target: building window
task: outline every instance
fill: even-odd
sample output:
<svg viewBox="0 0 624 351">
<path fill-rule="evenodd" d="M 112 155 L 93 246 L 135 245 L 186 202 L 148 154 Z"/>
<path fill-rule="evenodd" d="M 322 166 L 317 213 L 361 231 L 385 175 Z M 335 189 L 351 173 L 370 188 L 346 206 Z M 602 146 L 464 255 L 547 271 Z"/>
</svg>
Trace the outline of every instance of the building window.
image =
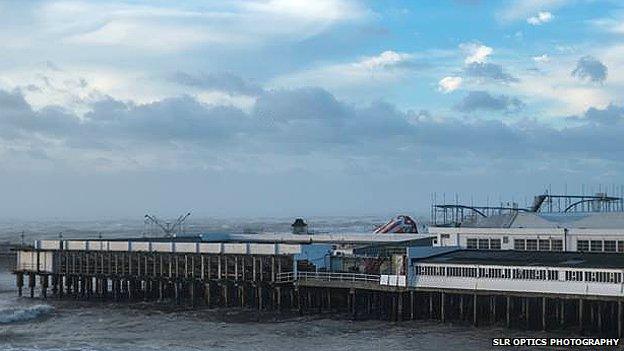
<svg viewBox="0 0 624 351">
<path fill-rule="evenodd" d="M 607 252 L 616 252 L 616 241 L 611 240 L 607 240 L 605 241 L 604 242 L 604 251 Z"/>
<path fill-rule="evenodd" d="M 556 240 L 551 240 L 551 250 L 554 251 L 563 251 L 563 244 L 562 240 L 554 239 Z"/>
<path fill-rule="evenodd" d="M 467 239 L 467 248 L 470 249 L 477 249 L 477 239 L 470 238 L 472 239 Z"/>
<path fill-rule="evenodd" d="M 499 239 L 490 239 L 490 249 L 495 250 L 500 250 L 501 248 L 501 240 Z"/>
<path fill-rule="evenodd" d="M 598 252 L 603 251 L 603 242 L 599 240 L 591 240 L 590 243 L 590 251 L 594 252 Z"/>
<path fill-rule="evenodd" d="M 503 243 L 508 244 L 509 242 L 509 238 L 508 236 L 504 236 L 503 239 Z"/>
<path fill-rule="evenodd" d="M 537 240 L 535 239 L 527 239 L 526 242 L 526 250 L 529 251 L 536 251 L 537 249 Z"/>
<path fill-rule="evenodd" d="M 514 250 L 522 250 L 522 251 L 526 250 L 525 241 L 524 239 L 514 239 Z"/>
<path fill-rule="evenodd" d="M 478 247 L 479 249 L 483 249 L 485 250 L 489 249 L 489 240 L 487 239 L 479 239 L 478 242 Z"/>
<path fill-rule="evenodd" d="M 624 252 L 624 241 L 621 241 L 621 240 L 617 242 L 617 251 L 620 252 Z"/>
<path fill-rule="evenodd" d="M 550 251 L 550 240 L 546 239 L 540 239 L 538 242 L 539 246 L 539 248 L 538 246 L 539 251 Z"/>
<path fill-rule="evenodd" d="M 589 251 L 589 241 L 585 240 L 577 240 L 577 251 L 585 252 Z"/>
<path fill-rule="evenodd" d="M 450 238 L 450 234 L 442 234 L 440 235 L 441 239 L 448 239 Z"/>
</svg>

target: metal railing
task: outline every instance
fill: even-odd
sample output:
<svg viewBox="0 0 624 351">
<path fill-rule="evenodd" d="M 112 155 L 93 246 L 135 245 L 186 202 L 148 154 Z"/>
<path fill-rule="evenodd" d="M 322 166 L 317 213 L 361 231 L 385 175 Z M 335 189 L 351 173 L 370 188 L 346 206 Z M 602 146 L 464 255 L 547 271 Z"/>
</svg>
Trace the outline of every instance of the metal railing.
<svg viewBox="0 0 624 351">
<path fill-rule="evenodd" d="M 289 272 L 279 273 L 277 276 L 277 281 L 280 282 L 305 281 L 309 280 L 334 281 L 363 282 L 370 282 L 379 284 L 380 280 L 380 275 L 357 273 L 348 273 L 326 272 L 307 272 Z"/>
</svg>

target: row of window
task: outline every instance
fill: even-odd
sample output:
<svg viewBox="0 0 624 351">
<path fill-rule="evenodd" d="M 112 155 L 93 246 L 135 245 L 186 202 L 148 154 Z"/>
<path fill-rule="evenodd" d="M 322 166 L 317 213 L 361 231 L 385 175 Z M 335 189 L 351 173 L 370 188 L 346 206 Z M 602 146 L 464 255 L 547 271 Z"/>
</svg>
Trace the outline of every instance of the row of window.
<svg viewBox="0 0 624 351">
<path fill-rule="evenodd" d="M 432 276 L 446 276 L 459 277 L 482 278 L 515 279 L 513 280 L 543 280 L 556 281 L 560 279 L 559 274 L 559 270 L 520 268 L 490 268 L 431 266 L 420 266 L 416 265 L 414 268 L 415 275 Z M 565 270 L 565 281 L 579 281 L 609 283 L 622 283 L 622 273 L 616 272 L 576 271 Z"/>
<path fill-rule="evenodd" d="M 563 251 L 563 241 L 560 239 L 514 239 L 514 250 L 529 251 Z"/>
<path fill-rule="evenodd" d="M 527 251 L 564 251 L 563 240 L 559 239 L 514 239 L 514 250 Z M 577 240 L 577 251 L 586 252 L 624 252 L 624 240 Z M 494 250 L 501 250 L 501 239 L 479 238 L 467 238 L 466 245 L 467 249 Z"/>
<path fill-rule="evenodd" d="M 529 251 L 563 251 L 563 241 L 560 239 L 514 239 L 514 250 Z M 467 238 L 466 245 L 467 249 L 494 250 L 501 250 L 501 239 L 475 238 Z"/>
<path fill-rule="evenodd" d="M 501 250 L 501 239 L 489 239 L 485 238 L 483 239 L 471 238 L 467 238 L 467 248 L 470 249 L 493 250 Z"/>
<path fill-rule="evenodd" d="M 624 252 L 624 241 L 622 240 L 617 241 L 615 240 L 577 240 L 577 251 L 588 252 Z"/>
</svg>

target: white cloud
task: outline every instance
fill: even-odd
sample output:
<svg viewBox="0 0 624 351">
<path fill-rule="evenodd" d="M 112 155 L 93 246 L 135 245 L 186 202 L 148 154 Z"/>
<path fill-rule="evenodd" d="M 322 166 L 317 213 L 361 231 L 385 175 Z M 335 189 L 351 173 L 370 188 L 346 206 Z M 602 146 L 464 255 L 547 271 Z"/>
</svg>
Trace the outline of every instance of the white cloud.
<svg viewBox="0 0 624 351">
<path fill-rule="evenodd" d="M 511 87 L 509 92 L 525 97 L 525 101 L 529 106 L 535 104 L 543 106 L 542 110 L 544 117 L 553 117 L 558 118 L 581 113 L 591 107 L 605 108 L 618 94 L 613 94 L 601 86 L 579 86 L 577 79 L 570 75 L 570 67 L 574 66 L 574 58 L 560 57 L 557 61 L 558 65 L 550 65 L 548 71 L 519 71 L 519 82 Z"/>
<path fill-rule="evenodd" d="M 497 19 L 503 22 L 511 22 L 525 19 L 540 11 L 548 11 L 562 7 L 572 0 L 516 0 L 509 2 L 505 2 L 506 5 L 497 13 Z"/>
<path fill-rule="evenodd" d="M 406 77 L 406 73 L 413 69 L 418 65 L 414 63 L 415 56 L 412 54 L 398 52 L 389 50 L 381 53 L 379 55 L 363 57 L 356 61 L 352 62 L 325 65 L 293 73 L 274 79 L 272 86 L 321 86 L 327 88 L 341 88 L 345 87 L 356 88 L 371 84 L 377 84 L 387 82 L 394 82 Z"/>
<path fill-rule="evenodd" d="M 160 51 L 173 51 L 186 49 L 198 44 L 207 43 L 226 43 L 238 40 L 234 35 L 227 35 L 219 33 L 213 33 L 207 32 L 200 26 L 195 27 L 180 25 L 165 25 L 150 23 L 141 23 L 138 21 L 113 21 L 95 30 L 88 32 L 68 37 L 63 40 L 64 43 L 109 46 L 125 46 L 133 48 L 139 48 Z"/>
<path fill-rule="evenodd" d="M 551 12 L 543 11 L 539 11 L 537 15 L 527 18 L 527 23 L 528 23 L 535 26 L 544 24 L 545 23 L 550 22 L 554 17 Z"/>
<path fill-rule="evenodd" d="M 371 57 L 367 57 L 363 59 L 354 65 L 360 65 L 367 68 L 371 69 L 387 67 L 403 63 L 409 60 L 411 56 L 409 54 L 394 52 L 396 51 L 383 51 L 380 55 Z"/>
<path fill-rule="evenodd" d="M 543 54 L 541 55 L 532 57 L 532 60 L 537 63 L 542 64 L 550 62 L 550 58 L 547 54 Z"/>
<path fill-rule="evenodd" d="M 238 108 L 247 113 L 250 113 L 256 101 L 256 98 L 251 96 L 231 94 L 225 92 L 217 91 L 202 91 L 195 95 L 196 99 L 201 102 L 208 105 L 219 106 L 228 106 Z"/>
<path fill-rule="evenodd" d="M 438 84 L 438 90 L 444 93 L 449 93 L 458 89 L 461 85 L 463 80 L 461 77 L 455 76 L 447 76 L 440 80 Z"/>
<path fill-rule="evenodd" d="M 467 56 L 465 59 L 465 63 L 468 64 L 478 62 L 485 62 L 488 56 L 492 54 L 493 50 L 492 48 L 478 43 L 460 43 L 460 48 Z"/>
<path fill-rule="evenodd" d="M 272 0 L 270 1 L 234 1 L 223 4 L 209 3 L 202 7 L 175 8 L 167 6 L 114 3 L 59 2 L 44 4 L 38 12 L 38 21 L 32 29 L 60 38 L 62 42 L 81 45 L 118 46 L 164 51 L 183 50 L 202 44 L 260 44 L 277 40 L 300 40 L 322 33 L 335 24 L 367 17 L 369 12 L 358 4 L 349 0 L 330 1 L 326 0 L 311 1 L 297 0 Z"/>
</svg>

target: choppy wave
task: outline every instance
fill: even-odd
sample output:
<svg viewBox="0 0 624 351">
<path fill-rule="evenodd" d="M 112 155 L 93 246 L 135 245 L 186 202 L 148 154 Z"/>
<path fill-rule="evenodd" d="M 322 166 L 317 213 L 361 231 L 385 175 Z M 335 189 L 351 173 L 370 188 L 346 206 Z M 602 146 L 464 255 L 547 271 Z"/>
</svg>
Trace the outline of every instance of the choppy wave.
<svg viewBox="0 0 624 351">
<path fill-rule="evenodd" d="M 49 315 L 54 311 L 53 307 L 49 305 L 37 305 L 20 308 L 14 308 L 0 309 L 0 324 L 6 324 L 19 323 L 37 319 Z"/>
</svg>

